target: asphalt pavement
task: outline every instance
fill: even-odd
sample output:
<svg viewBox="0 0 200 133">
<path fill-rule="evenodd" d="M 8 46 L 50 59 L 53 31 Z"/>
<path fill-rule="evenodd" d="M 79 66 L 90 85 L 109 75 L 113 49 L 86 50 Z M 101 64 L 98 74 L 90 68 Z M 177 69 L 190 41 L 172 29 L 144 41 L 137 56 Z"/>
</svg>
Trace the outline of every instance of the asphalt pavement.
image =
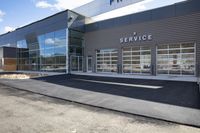
<svg viewBox="0 0 200 133">
<path fill-rule="evenodd" d="M 58 75 L 56 76 L 51 76 L 33 79 L 23 80 L 5 80 L 1 79 L 0 83 L 8 85 L 15 88 L 21 89 L 48 96 L 84 104 L 108 109 L 127 113 L 140 115 L 174 122 L 196 126 L 200 126 L 200 117 L 199 102 L 200 102 L 198 90 L 196 84 L 192 82 L 180 82 L 151 80 L 131 79 L 110 78 L 100 77 L 87 76 L 73 75 Z"/>
</svg>

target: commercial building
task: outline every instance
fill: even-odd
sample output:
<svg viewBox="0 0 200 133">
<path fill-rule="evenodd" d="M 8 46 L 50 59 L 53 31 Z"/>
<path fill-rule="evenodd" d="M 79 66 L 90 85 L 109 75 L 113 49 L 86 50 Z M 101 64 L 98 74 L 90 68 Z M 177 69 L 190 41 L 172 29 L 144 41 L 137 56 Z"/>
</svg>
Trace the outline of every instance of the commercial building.
<svg viewBox="0 0 200 133">
<path fill-rule="evenodd" d="M 74 72 L 112 73 L 117 73 L 127 75 L 139 75 L 143 74 L 148 75 L 158 75 L 199 76 L 200 70 L 200 2 L 197 0 L 190 0 L 188 1 L 179 3 L 168 6 L 142 12 L 124 16 L 87 24 L 85 22 L 85 16 L 69 10 L 64 11 L 16 30 L 12 32 L 4 34 L 0 36 L 0 45 L 3 46 L 17 47 L 17 70 L 46 71 L 56 71 L 69 73 Z"/>
</svg>

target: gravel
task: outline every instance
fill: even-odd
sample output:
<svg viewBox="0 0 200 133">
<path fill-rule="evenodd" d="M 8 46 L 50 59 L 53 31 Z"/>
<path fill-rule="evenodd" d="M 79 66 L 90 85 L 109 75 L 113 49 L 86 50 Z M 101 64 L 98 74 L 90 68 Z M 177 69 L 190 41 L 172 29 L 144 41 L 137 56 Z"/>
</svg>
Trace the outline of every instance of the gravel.
<svg viewBox="0 0 200 133">
<path fill-rule="evenodd" d="M 2 85 L 0 85 L 0 133 L 142 133 L 167 133 L 171 132 L 182 133 L 200 133 L 200 128 L 191 127 L 158 120 L 133 115 L 110 111 L 103 109 L 87 106 L 66 101 L 56 99 L 28 92 L 15 89 Z"/>
</svg>

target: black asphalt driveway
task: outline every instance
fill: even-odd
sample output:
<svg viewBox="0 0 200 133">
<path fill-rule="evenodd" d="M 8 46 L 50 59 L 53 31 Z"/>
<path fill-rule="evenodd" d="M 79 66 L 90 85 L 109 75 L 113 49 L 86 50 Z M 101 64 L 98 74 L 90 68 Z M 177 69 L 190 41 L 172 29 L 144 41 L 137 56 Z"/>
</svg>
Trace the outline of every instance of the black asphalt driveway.
<svg viewBox="0 0 200 133">
<path fill-rule="evenodd" d="M 179 106 L 200 109 L 200 95 L 198 91 L 198 87 L 196 83 L 192 82 L 174 81 L 151 80 L 147 79 L 134 79 L 103 77 L 90 76 L 76 75 L 63 75 L 51 76 L 39 78 L 35 79 L 38 80 L 52 83 L 68 87 L 71 87 L 75 89 L 79 89 L 92 91 L 97 92 L 110 94 L 114 95 L 121 96 L 138 99 L 145 100 L 162 103 Z M 154 89 L 146 87 L 144 87 L 148 85 L 149 86 L 158 86 L 161 88 Z M 136 86 L 128 86 L 132 84 Z M 117 85 L 121 83 L 123 85 Z M 137 85 L 143 85 L 138 87 Z M 113 83 L 111 84 L 108 83 Z M 130 84 L 128 85 L 125 84 Z"/>
</svg>

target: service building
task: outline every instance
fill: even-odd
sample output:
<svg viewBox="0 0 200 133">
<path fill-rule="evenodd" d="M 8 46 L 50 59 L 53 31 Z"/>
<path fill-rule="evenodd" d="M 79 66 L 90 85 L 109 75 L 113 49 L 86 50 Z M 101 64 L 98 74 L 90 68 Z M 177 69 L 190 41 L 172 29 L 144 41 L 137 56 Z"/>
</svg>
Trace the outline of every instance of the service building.
<svg viewBox="0 0 200 133">
<path fill-rule="evenodd" d="M 87 17 L 80 13 L 68 10 L 61 12 L 49 17 L 20 28 L 19 28 L 12 32 L 0 35 L 0 46 L 17 47 L 16 57 L 17 59 L 17 70 L 62 72 L 68 73 L 72 72 L 95 73 L 113 73 L 127 75 L 156 75 L 188 76 L 195 77 L 200 75 L 200 2 L 197 0 L 190 0 L 188 1 L 179 3 L 159 8 L 114 18 L 87 24 L 85 21 Z"/>
</svg>

